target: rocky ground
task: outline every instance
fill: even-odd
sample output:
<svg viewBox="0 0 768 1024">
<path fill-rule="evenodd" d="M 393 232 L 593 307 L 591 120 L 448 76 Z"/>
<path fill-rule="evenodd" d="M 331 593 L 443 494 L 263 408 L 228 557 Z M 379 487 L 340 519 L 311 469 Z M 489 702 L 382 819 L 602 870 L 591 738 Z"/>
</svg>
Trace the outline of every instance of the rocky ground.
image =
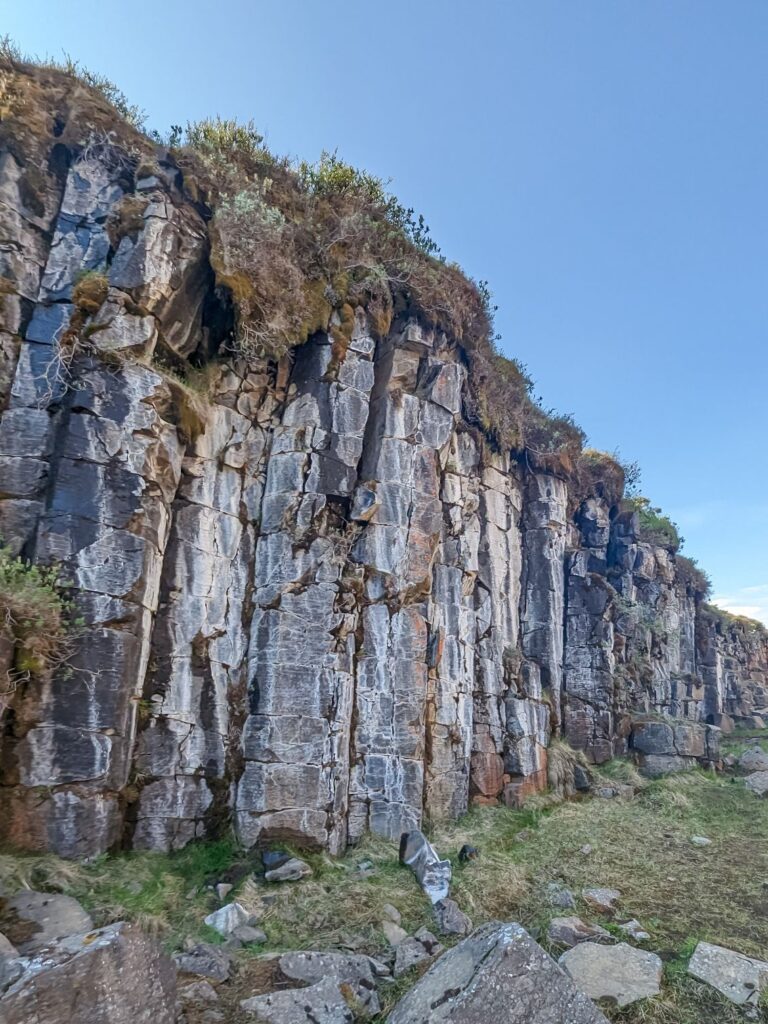
<svg viewBox="0 0 768 1024">
<path fill-rule="evenodd" d="M 484 807 L 429 834 L 435 849 L 452 863 L 451 897 L 477 930 L 470 941 L 480 964 L 510 963 L 510 956 L 537 957 L 513 931 L 482 927 L 489 921 L 519 922 L 544 949 L 562 962 L 609 1020 L 635 1024 L 726 1024 L 747 1019 L 768 1021 L 768 1002 L 757 994 L 768 978 L 746 960 L 768 957 L 768 804 L 746 786 L 768 756 L 768 739 L 742 734 L 725 742 L 726 771 L 721 775 L 696 771 L 647 782 L 626 762 L 611 762 L 595 778 L 590 796 L 567 803 L 537 796 L 521 811 Z M 4 856 L 0 865 L 6 898 L 2 927 L 15 939 L 9 896 L 30 888 L 73 896 L 91 917 L 85 923 L 70 906 L 62 928 L 73 932 L 125 919 L 156 935 L 183 971 L 179 976 L 180 1005 L 189 1024 L 304 1021 L 305 991 L 295 1006 L 295 989 L 308 985 L 324 1007 L 317 1019 L 330 1022 L 363 1019 L 399 1024 L 419 1020 L 421 986 L 442 984 L 431 963 L 455 974 L 448 957 L 469 926 L 462 914 L 436 915 L 413 873 L 399 863 L 396 845 L 372 837 L 340 858 L 294 852 L 301 863 L 244 853 L 228 842 L 196 844 L 175 855 L 141 853 L 102 858 L 80 867 L 50 857 Z M 542 975 L 541 988 L 568 1002 L 569 1021 L 605 1019 L 567 1001 L 576 998 Z M 334 1008 L 334 977 L 355 1010 Z M 329 961 L 282 955 L 295 950 L 331 952 Z M 730 996 L 721 995 L 709 982 L 724 974 Z M 733 963 L 706 944 L 741 954 Z M 475 1020 L 469 1008 L 461 1018 L 440 1017 L 437 1009 L 429 1019 Z M 216 932 L 237 929 L 234 940 Z"/>
</svg>

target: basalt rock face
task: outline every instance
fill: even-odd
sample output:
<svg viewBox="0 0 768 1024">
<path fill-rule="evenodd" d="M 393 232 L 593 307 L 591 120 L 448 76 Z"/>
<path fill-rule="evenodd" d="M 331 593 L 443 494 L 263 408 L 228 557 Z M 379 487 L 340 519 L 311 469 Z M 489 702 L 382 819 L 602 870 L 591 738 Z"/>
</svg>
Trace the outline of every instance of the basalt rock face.
<svg viewBox="0 0 768 1024">
<path fill-rule="evenodd" d="M 468 369 L 460 344 L 404 314 L 387 330 L 362 306 L 345 332 L 317 333 L 276 363 L 226 355 L 232 320 L 226 294 L 215 287 L 204 212 L 192 203 L 171 160 L 159 158 L 158 174 L 142 178 L 103 145 L 76 152 L 53 146 L 37 161 L 10 147 L 0 155 L 0 537 L 14 551 L 42 564 L 57 563 L 71 583 L 79 626 L 68 665 L 42 678 L 23 679 L 0 701 L 0 831 L 14 844 L 83 857 L 118 845 L 169 850 L 234 824 L 246 844 L 286 838 L 337 852 L 369 829 L 389 837 L 462 812 L 472 802 L 515 802 L 546 784 L 547 744 L 555 731 L 599 761 L 626 750 L 633 710 L 697 720 L 758 714 L 768 708 L 768 642 L 761 631 L 711 618 L 679 576 L 674 554 L 640 540 L 637 518 L 598 494 L 584 494 L 566 471 L 548 472 L 523 457 L 496 450 L 465 414 Z M 78 278 L 90 268 L 107 274 L 108 290 L 87 307 L 77 293 Z M 190 390 L 167 368 L 187 361 L 206 366 L 204 393 Z M 12 667 L 13 653 L 0 643 L 0 668 Z"/>
</svg>

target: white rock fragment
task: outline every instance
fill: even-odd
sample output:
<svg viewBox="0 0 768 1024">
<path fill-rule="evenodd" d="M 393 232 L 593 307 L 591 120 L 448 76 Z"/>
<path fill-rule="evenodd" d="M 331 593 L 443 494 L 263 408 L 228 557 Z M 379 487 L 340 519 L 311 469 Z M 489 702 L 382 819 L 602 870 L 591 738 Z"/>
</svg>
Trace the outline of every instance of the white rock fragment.
<svg viewBox="0 0 768 1024">
<path fill-rule="evenodd" d="M 700 942 L 696 948 L 688 966 L 688 974 L 714 987 L 736 1005 L 757 1006 L 762 992 L 768 987 L 768 962 L 758 960 L 728 949 L 705 942 Z"/>
</svg>

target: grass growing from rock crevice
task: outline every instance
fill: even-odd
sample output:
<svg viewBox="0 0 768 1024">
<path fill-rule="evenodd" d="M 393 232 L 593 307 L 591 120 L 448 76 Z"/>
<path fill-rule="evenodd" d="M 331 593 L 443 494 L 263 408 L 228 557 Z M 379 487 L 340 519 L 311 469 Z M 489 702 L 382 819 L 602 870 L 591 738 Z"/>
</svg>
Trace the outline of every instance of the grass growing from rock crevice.
<svg viewBox="0 0 768 1024">
<path fill-rule="evenodd" d="M 608 1019 L 626 1024 L 729 1024 L 744 1019 L 735 1007 L 684 973 L 689 955 L 701 939 L 762 958 L 768 954 L 768 803 L 748 794 L 740 780 L 696 771 L 646 784 L 633 800 L 588 799 L 529 810 L 477 808 L 456 822 L 434 827 L 430 836 L 440 853 L 454 861 L 452 895 L 477 925 L 492 919 L 519 920 L 546 946 L 546 926 L 552 917 L 569 913 L 547 904 L 546 884 L 559 880 L 575 894 L 580 917 L 613 925 L 591 913 L 579 896 L 583 887 L 612 886 L 623 893 L 617 922 L 637 917 L 652 937 L 643 946 L 660 954 L 666 966 L 662 995 L 622 1010 L 605 1007 Z M 322 854 L 305 855 L 315 874 L 302 882 L 271 886 L 249 875 L 226 899 L 240 898 L 257 912 L 269 943 L 263 948 L 243 952 L 237 991 L 240 998 L 259 972 L 252 953 L 302 948 L 351 947 L 377 955 L 387 950 L 381 927 L 385 902 L 397 907 L 409 934 L 421 926 L 434 927 L 431 909 L 410 872 L 398 866 L 396 844 L 372 837 L 337 860 Z M 15 876 L 15 883 L 62 889 L 80 899 L 100 924 L 127 916 L 159 934 L 170 948 L 189 938 L 212 940 L 201 919 L 219 904 L 206 885 L 223 877 L 235 860 L 244 872 L 259 860 L 224 842 L 195 844 L 174 855 L 135 853 L 101 858 L 93 864 L 74 868 L 51 857 L 9 857 L 1 864 L 4 880 Z M 599 770 L 606 779 L 636 781 L 631 764 L 616 762 Z M 480 848 L 480 858 L 462 866 L 457 851 L 467 841 Z M 415 976 L 383 992 L 389 1008 Z M 692 835 L 705 835 L 713 844 L 701 849 L 690 844 Z M 374 866 L 369 876 L 358 869 L 367 860 Z"/>
</svg>

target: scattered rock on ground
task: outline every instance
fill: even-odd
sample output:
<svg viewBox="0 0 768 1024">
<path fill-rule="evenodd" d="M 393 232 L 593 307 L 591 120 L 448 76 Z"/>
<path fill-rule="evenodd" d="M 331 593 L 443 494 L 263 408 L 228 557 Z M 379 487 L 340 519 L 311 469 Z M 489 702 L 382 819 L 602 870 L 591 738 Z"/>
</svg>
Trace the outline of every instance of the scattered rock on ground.
<svg viewBox="0 0 768 1024">
<path fill-rule="evenodd" d="M 768 962 L 757 960 L 725 948 L 700 941 L 688 965 L 688 973 L 715 988 L 731 1001 L 739 1005 L 757 1006 L 762 991 L 768 988 Z"/>
<path fill-rule="evenodd" d="M 580 989 L 593 999 L 614 999 L 620 1008 L 642 999 L 659 994 L 662 975 L 662 960 L 654 954 L 622 943 L 612 946 L 589 942 L 579 944 L 561 956 L 559 962 L 568 972 Z"/>
<path fill-rule="evenodd" d="M 607 942 L 612 941 L 612 937 L 608 931 L 597 925 L 590 925 L 574 915 L 570 917 L 556 917 L 550 921 L 547 932 L 547 936 L 551 942 L 557 945 L 570 948 L 584 941 Z"/>
<path fill-rule="evenodd" d="M 391 903 L 385 903 L 382 909 L 383 915 L 396 924 L 401 924 L 401 914 Z"/>
<path fill-rule="evenodd" d="M 472 931 L 472 923 L 469 917 L 461 910 L 453 899 L 446 898 L 434 904 L 434 914 L 437 928 L 441 935 L 447 936 L 451 935 L 466 936 Z"/>
<path fill-rule="evenodd" d="M 691 844 L 698 847 L 706 847 L 712 844 L 712 840 L 706 837 L 696 835 L 691 837 Z"/>
<path fill-rule="evenodd" d="M 736 767 L 738 763 L 738 759 L 733 755 L 726 755 L 723 759 L 723 767 L 727 769 L 732 769 Z"/>
<path fill-rule="evenodd" d="M 613 913 L 616 909 L 616 905 L 621 898 L 621 893 L 617 890 L 609 888 L 587 888 L 582 890 L 582 896 L 585 902 L 594 910 L 600 913 L 609 914 Z"/>
<path fill-rule="evenodd" d="M 0 1019 L 5 1024 L 166 1024 L 174 1024 L 176 1016 L 176 972 L 172 963 L 157 943 L 135 926 L 120 922 L 103 928 L 61 938 L 37 954 L 21 960 L 25 970 L 0 999 Z"/>
<path fill-rule="evenodd" d="M 560 882 L 550 882 L 546 887 L 546 891 L 547 899 L 550 905 L 564 909 L 575 909 L 576 903 L 573 893 Z"/>
<path fill-rule="evenodd" d="M 27 954 L 66 936 L 91 932 L 94 928 L 92 919 L 74 898 L 64 895 L 24 890 L 4 901 L 0 922 L 7 938 L 17 949 L 20 954 Z"/>
<path fill-rule="evenodd" d="M 289 952 L 281 956 L 278 962 L 282 974 L 289 979 L 314 985 L 323 981 L 331 981 L 339 991 L 349 988 L 363 1012 L 370 1016 L 380 1013 L 380 1005 L 376 989 L 377 979 L 389 977 L 390 972 L 385 965 L 368 956 L 335 952 L 308 952 Z"/>
<path fill-rule="evenodd" d="M 477 859 L 479 855 L 479 851 L 478 848 L 469 844 L 464 844 L 459 851 L 458 857 L 460 862 L 465 863 L 471 860 Z"/>
<path fill-rule="evenodd" d="M 635 794 L 635 790 L 633 786 L 626 784 L 613 783 L 613 784 L 599 787 L 595 791 L 595 796 L 604 799 L 620 799 L 629 800 L 634 798 Z"/>
<path fill-rule="evenodd" d="M 233 889 L 233 885 L 230 883 L 218 883 L 216 886 L 216 893 L 218 898 L 223 901 L 226 897 Z"/>
<path fill-rule="evenodd" d="M 306 862 L 298 858 L 290 858 L 290 859 L 273 868 L 266 871 L 265 878 L 267 882 L 274 882 L 297 881 L 305 877 L 312 875 L 312 869 Z"/>
<path fill-rule="evenodd" d="M 215 1003 L 219 1001 L 219 997 L 216 991 L 208 981 L 201 980 L 196 982 L 191 982 L 179 988 L 178 993 L 179 1000 L 183 1003 L 193 1005 L 197 1005 L 203 1003 Z"/>
<path fill-rule="evenodd" d="M 219 946 L 206 943 L 200 943 L 188 950 L 174 955 L 173 959 L 180 972 L 194 975 L 218 982 L 223 982 L 229 979 L 232 968 L 232 957 Z"/>
<path fill-rule="evenodd" d="M 518 842 L 525 842 L 530 840 L 533 836 L 533 829 L 527 828 L 516 833 L 514 838 Z"/>
<path fill-rule="evenodd" d="M 234 902 L 222 907 L 205 917 L 204 923 L 225 937 L 229 937 L 239 927 L 250 924 L 252 916 L 241 904 Z"/>
<path fill-rule="evenodd" d="M 283 990 L 257 996 L 241 1001 L 240 1006 L 244 1012 L 254 1014 L 261 1024 L 354 1024 L 354 1015 L 339 987 L 331 978 L 325 978 L 315 984 L 303 988 Z"/>
<path fill-rule="evenodd" d="M 620 930 L 636 941 L 646 941 L 650 938 L 650 934 L 642 928 L 641 923 L 634 918 L 629 921 L 619 925 Z"/>
<path fill-rule="evenodd" d="M 236 928 L 230 935 L 242 944 L 262 944 L 267 941 L 267 936 L 264 931 L 249 924 L 244 924 Z"/>
<path fill-rule="evenodd" d="M 575 764 L 573 768 L 573 784 L 577 792 L 585 793 L 591 790 L 593 781 L 591 772 L 583 765 Z"/>
<path fill-rule="evenodd" d="M 393 972 L 395 977 L 399 977 L 417 965 L 430 959 L 442 952 L 444 948 L 437 938 L 425 928 L 421 928 L 411 937 L 404 940 L 397 946 L 396 951 Z"/>
<path fill-rule="evenodd" d="M 262 852 L 261 857 L 265 872 L 276 869 L 292 859 L 292 855 L 284 851 L 266 850 Z"/>
<path fill-rule="evenodd" d="M 396 978 L 401 976 L 415 966 L 428 960 L 442 952 L 443 947 L 432 934 L 421 928 L 413 937 L 407 938 L 396 947 L 396 952 L 393 973 Z"/>
<path fill-rule="evenodd" d="M 434 904 L 447 897 L 452 874 L 451 864 L 449 860 L 441 860 L 434 848 L 428 841 L 422 832 L 417 829 L 401 834 L 399 857 L 401 863 L 410 868 L 414 873 L 422 888 Z"/>
<path fill-rule="evenodd" d="M 414 938 L 421 943 L 430 954 L 435 955 L 440 952 L 442 952 L 444 948 L 435 935 L 426 928 L 422 926 L 418 931 L 414 933 Z"/>
<path fill-rule="evenodd" d="M 491 923 L 478 929 L 439 958 L 398 1004 L 387 1019 L 387 1024 L 444 1024 L 487 1024 L 492 1021 L 516 1024 L 607 1024 L 605 1017 L 520 925 Z"/>
<path fill-rule="evenodd" d="M 584 855 L 587 856 L 591 854 L 594 848 L 589 844 L 585 844 L 580 848 L 580 852 Z"/>
<path fill-rule="evenodd" d="M 398 945 L 408 937 L 408 933 L 399 925 L 390 920 L 386 919 L 381 922 L 381 928 L 386 938 L 390 945 L 394 946 Z"/>
<path fill-rule="evenodd" d="M 759 772 L 768 771 L 768 754 L 761 747 L 753 746 L 748 749 L 739 759 L 738 765 L 741 770 L 752 772 Z"/>
<path fill-rule="evenodd" d="M 757 796 L 762 797 L 768 794 L 768 771 L 760 771 L 752 774 L 745 778 L 745 783 L 748 789 Z"/>
</svg>

